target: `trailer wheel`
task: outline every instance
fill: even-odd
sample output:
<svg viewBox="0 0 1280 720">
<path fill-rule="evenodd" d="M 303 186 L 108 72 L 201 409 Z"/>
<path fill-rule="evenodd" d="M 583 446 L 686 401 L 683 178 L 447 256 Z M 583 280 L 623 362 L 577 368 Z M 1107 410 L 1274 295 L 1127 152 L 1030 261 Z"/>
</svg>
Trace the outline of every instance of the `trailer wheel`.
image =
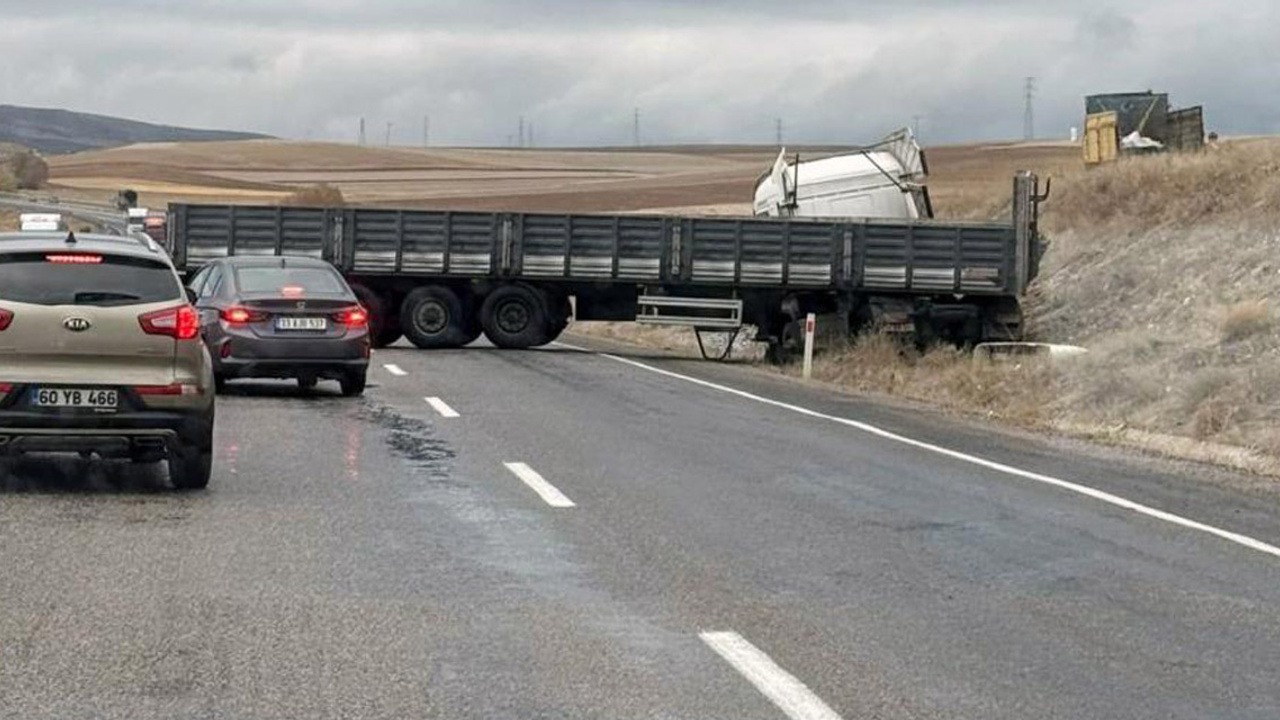
<svg viewBox="0 0 1280 720">
<path fill-rule="evenodd" d="M 352 289 L 358 300 L 370 314 L 369 325 L 369 330 L 372 343 L 375 348 L 381 348 L 391 345 L 402 337 L 398 318 L 394 312 L 390 311 L 391 303 L 386 301 L 382 296 L 365 286 L 358 284 L 353 284 Z"/>
<path fill-rule="evenodd" d="M 424 286 L 411 291 L 405 299 L 400 312 L 401 327 L 405 336 L 416 346 L 423 349 L 457 348 L 468 342 L 469 329 L 472 323 L 461 300 L 451 289 L 441 286 Z"/>
<path fill-rule="evenodd" d="M 505 285 L 494 290 L 486 298 L 481 308 L 480 317 L 485 336 L 498 348 L 522 349 L 545 344 L 551 341 L 552 328 L 548 321 L 546 306 L 534 289 L 521 285 Z"/>
<path fill-rule="evenodd" d="M 803 321 L 796 319 L 790 319 L 782 327 L 780 337 L 770 341 L 766 353 L 766 360 L 771 364 L 778 366 L 790 364 L 803 352 L 804 344 L 804 328 Z"/>
</svg>

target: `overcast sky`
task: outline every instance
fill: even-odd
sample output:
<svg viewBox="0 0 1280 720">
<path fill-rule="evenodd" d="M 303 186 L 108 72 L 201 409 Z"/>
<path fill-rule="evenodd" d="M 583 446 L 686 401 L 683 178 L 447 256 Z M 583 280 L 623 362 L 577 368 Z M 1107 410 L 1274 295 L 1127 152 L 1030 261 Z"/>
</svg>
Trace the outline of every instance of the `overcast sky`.
<svg viewBox="0 0 1280 720">
<path fill-rule="evenodd" d="M 919 116 L 927 142 L 1017 138 L 1023 134 L 1023 77 L 1037 77 L 1036 130 L 1040 137 L 1064 137 L 1080 120 L 1085 93 L 1153 89 L 1169 92 L 1174 106 L 1205 104 L 1209 129 L 1225 133 L 1280 133 L 1280 0 L 1236 0 L 1230 3 L 1025 0 L 907 0 L 866 2 L 849 0 L 438 0 L 240 0 L 0 0 L 0 103 L 76 109 L 163 123 L 264 132 L 284 137 L 354 141 L 361 116 L 367 118 L 370 140 L 382 141 L 389 121 L 398 144 L 421 144 L 423 115 L 430 114 L 433 144 L 503 145 L 517 132 L 517 117 L 525 115 L 539 145 L 630 144 L 633 108 L 640 107 L 645 143 L 774 142 L 775 118 L 783 117 L 787 142 L 867 142 Z"/>
</svg>

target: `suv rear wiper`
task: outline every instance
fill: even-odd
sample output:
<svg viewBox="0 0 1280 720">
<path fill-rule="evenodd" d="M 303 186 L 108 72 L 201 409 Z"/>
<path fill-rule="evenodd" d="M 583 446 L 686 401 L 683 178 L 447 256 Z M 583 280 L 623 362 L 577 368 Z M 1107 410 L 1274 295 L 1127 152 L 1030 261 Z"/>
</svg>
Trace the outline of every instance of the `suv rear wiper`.
<svg viewBox="0 0 1280 720">
<path fill-rule="evenodd" d="M 85 292 L 77 292 L 74 296 L 74 304 L 81 305 L 90 305 L 114 302 L 127 302 L 141 300 L 141 297 L 133 294 L 108 291 L 89 291 Z"/>
</svg>

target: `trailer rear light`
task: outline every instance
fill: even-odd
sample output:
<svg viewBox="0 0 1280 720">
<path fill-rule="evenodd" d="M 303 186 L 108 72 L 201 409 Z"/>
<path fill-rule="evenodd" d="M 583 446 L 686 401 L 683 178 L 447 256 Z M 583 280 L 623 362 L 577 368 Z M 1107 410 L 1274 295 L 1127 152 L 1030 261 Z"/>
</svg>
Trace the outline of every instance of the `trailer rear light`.
<svg viewBox="0 0 1280 720">
<path fill-rule="evenodd" d="M 0 309 L 0 331 L 6 330 L 12 322 L 14 316 L 13 312 L 2 309 Z"/>
<path fill-rule="evenodd" d="M 334 321 L 349 328 L 360 328 L 367 327 L 369 319 L 368 313 L 363 307 L 357 306 L 344 309 L 333 314 Z"/>
<path fill-rule="evenodd" d="M 143 331 L 149 334 L 169 336 L 179 340 L 190 340 L 198 337 L 199 333 L 198 315 L 190 305 L 182 305 L 141 315 L 138 319 Z"/>
<path fill-rule="evenodd" d="M 196 385 L 175 383 L 167 385 L 142 385 L 133 387 L 133 391 L 140 396 L 174 396 L 195 395 L 199 394 L 199 389 Z"/>
<path fill-rule="evenodd" d="M 261 322 L 267 319 L 268 315 L 264 312 L 238 307 L 234 307 L 223 310 L 220 314 L 221 318 L 225 321 L 232 324 L 244 324 L 256 322 Z"/>
<path fill-rule="evenodd" d="M 88 264 L 101 264 L 103 261 L 103 256 L 94 254 L 51 254 L 46 256 L 46 261 L 53 264 L 85 265 Z"/>
</svg>

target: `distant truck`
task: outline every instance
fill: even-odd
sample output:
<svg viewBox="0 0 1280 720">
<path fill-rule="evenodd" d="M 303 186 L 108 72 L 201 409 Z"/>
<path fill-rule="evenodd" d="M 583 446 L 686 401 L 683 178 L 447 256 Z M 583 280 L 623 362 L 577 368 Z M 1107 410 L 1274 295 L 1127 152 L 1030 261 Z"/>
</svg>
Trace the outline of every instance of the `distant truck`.
<svg viewBox="0 0 1280 720">
<path fill-rule="evenodd" d="M 1086 165 L 1091 166 L 1113 161 L 1123 155 L 1173 151 L 1178 152 L 1199 150 L 1204 147 L 1205 132 L 1202 106 L 1196 106 L 1179 110 L 1171 110 L 1167 93 L 1142 92 L 1093 95 L 1086 97 L 1086 113 L 1085 132 L 1082 148 Z"/>
<path fill-rule="evenodd" d="M 1011 219 L 1003 222 L 957 222 L 912 216 L 904 203 L 901 218 L 847 217 L 827 220 L 797 217 L 722 218 L 620 215 L 580 215 L 337 207 L 301 207 L 170 204 L 167 247 L 180 271 L 193 272 L 211 260 L 232 255 L 305 255 L 330 261 L 344 274 L 371 315 L 376 345 L 387 345 L 404 336 L 421 348 L 461 347 L 484 333 L 497 347 L 533 347 L 553 341 L 573 318 L 677 325 L 734 333 L 749 323 L 774 360 L 787 360 L 800 346 L 807 312 L 838 317 L 837 332 L 856 333 L 873 326 L 927 340 L 966 344 L 1022 338 L 1020 299 L 1038 270 L 1041 248 L 1038 231 L 1039 181 L 1026 171 L 1014 178 Z"/>
<path fill-rule="evenodd" d="M 19 215 L 20 229 L 25 232 L 34 231 L 57 231 L 65 228 L 61 214 L 53 213 L 23 213 Z"/>
<path fill-rule="evenodd" d="M 756 185 L 753 210 L 757 216 L 830 218 L 862 217 L 914 219 L 933 217 L 932 208 L 924 181 L 928 174 L 927 159 L 909 129 L 904 128 L 872 146 L 849 153 L 818 159 L 802 161 L 798 155 L 788 163 L 786 149 L 782 150 L 772 169 L 761 176 Z"/>
</svg>

